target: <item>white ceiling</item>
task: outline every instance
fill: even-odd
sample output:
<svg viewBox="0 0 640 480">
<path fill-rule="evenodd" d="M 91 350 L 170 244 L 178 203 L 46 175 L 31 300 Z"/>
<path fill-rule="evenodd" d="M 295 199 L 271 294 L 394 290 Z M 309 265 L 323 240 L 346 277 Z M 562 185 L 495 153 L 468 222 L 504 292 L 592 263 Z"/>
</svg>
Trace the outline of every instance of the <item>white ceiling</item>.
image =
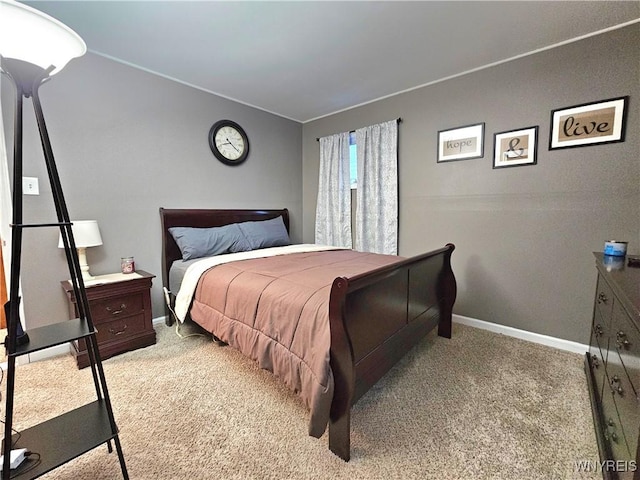
<svg viewBox="0 0 640 480">
<path fill-rule="evenodd" d="M 291 2 L 251 1 L 44 1 L 25 2 L 67 24 L 83 37 L 90 51 L 296 121 L 305 122 L 381 98 L 543 49 L 600 31 L 640 20 L 640 1 L 501 1 L 497 2 L 433 1 L 295 1 Z"/>
</svg>

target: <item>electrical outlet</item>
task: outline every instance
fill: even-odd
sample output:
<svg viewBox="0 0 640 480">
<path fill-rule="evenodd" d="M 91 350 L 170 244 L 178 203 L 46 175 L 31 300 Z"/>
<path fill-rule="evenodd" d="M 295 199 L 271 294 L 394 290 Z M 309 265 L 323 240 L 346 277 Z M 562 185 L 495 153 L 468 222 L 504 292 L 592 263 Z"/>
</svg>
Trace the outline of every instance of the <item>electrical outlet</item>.
<svg viewBox="0 0 640 480">
<path fill-rule="evenodd" d="M 23 177 L 23 195 L 39 195 L 39 185 L 37 177 Z"/>
</svg>

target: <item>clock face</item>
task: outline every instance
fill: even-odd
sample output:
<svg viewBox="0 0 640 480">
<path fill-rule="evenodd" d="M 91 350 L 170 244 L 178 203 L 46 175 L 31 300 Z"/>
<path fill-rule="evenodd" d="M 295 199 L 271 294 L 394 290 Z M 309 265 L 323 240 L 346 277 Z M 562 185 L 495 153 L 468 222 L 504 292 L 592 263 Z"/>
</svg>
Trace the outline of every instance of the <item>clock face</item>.
<svg viewBox="0 0 640 480">
<path fill-rule="evenodd" d="M 227 120 L 222 120 L 213 125 L 210 131 L 209 138 L 210 147 L 215 156 L 221 161 L 229 165 L 236 165 L 244 161 L 247 157 L 249 148 L 248 137 L 242 128 L 234 122 Z"/>
</svg>

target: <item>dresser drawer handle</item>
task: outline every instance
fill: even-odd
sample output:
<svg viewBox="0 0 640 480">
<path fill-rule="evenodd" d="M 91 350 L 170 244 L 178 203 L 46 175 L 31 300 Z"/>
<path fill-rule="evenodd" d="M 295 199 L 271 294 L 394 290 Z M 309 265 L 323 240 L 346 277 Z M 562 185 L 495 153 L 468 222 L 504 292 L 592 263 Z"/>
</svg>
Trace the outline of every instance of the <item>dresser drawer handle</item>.
<svg viewBox="0 0 640 480">
<path fill-rule="evenodd" d="M 627 334 L 623 331 L 618 331 L 616 334 L 616 340 L 617 348 L 620 349 L 624 348 L 625 349 L 629 349 L 631 345 L 631 343 L 627 338 Z"/>
<path fill-rule="evenodd" d="M 119 308 L 120 309 L 115 310 L 111 310 L 113 309 L 109 306 L 105 307 L 107 308 L 105 309 L 113 315 L 117 315 L 123 312 L 127 307 L 128 306 L 124 303 L 122 303 Z"/>
<path fill-rule="evenodd" d="M 614 385 L 620 383 L 620 378 L 616 375 L 614 375 L 612 379 L 610 381 L 610 387 L 613 394 L 618 393 L 621 397 L 624 393 L 624 389 L 619 385 Z"/>
<path fill-rule="evenodd" d="M 117 330 L 113 328 L 110 328 L 109 331 L 111 334 L 115 336 L 123 334 L 126 330 L 127 329 L 127 325 L 125 324 L 121 330 Z"/>
</svg>

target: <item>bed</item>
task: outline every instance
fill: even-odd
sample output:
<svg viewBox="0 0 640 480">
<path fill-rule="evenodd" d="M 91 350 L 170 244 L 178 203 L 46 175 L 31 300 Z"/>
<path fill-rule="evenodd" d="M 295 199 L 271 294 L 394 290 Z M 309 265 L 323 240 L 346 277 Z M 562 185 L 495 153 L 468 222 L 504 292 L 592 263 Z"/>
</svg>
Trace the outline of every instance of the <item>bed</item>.
<svg viewBox="0 0 640 480">
<path fill-rule="evenodd" d="M 359 253 L 348 250 L 331 250 L 326 253 L 357 264 L 359 269 L 346 268 L 350 273 L 346 275 L 340 270 L 330 272 L 332 280 L 326 287 L 327 299 L 320 310 L 327 318 L 328 332 L 317 335 L 328 337 L 327 369 L 331 378 L 331 388 L 326 392 L 330 397 L 328 402 L 320 402 L 326 409 L 329 449 L 347 462 L 350 458 L 350 419 L 351 407 L 416 344 L 435 327 L 439 336 L 451 338 L 452 309 L 456 298 L 456 283 L 450 262 L 454 244 L 447 244 L 442 248 L 409 258 L 395 257 L 391 259 L 382 258 L 377 266 L 367 268 L 363 272 Z M 183 253 L 170 229 L 175 233 L 177 227 L 192 227 L 206 229 L 281 220 L 288 233 L 289 227 L 288 209 L 244 210 L 173 209 L 160 208 L 162 235 L 162 278 L 166 293 L 171 291 L 171 266 L 183 263 Z M 214 336 L 218 336 L 196 308 L 207 295 L 217 297 L 215 292 L 206 294 L 204 273 L 194 294 L 191 319 L 197 323 L 202 321 Z M 167 296 L 167 325 L 173 324 L 176 301 L 174 284 L 172 294 Z M 206 270 L 208 277 L 223 276 L 223 265 Z M 251 252 L 261 267 L 273 260 L 261 258 L 262 252 Z M 304 260 L 296 260 L 296 265 L 325 252 L 302 253 Z M 253 260 L 227 263 L 229 269 L 250 264 Z M 282 378 L 277 365 L 270 364 L 265 367 Z M 233 336 L 230 345 L 255 359 L 254 353 L 242 351 L 242 345 L 233 345 Z M 367 254 L 365 264 L 372 259 L 378 261 L 376 254 Z M 308 350 L 312 352 L 315 343 L 323 343 L 309 340 Z M 285 382 L 304 398 L 297 387 Z M 296 274 L 298 278 L 305 278 L 304 272 Z M 322 431 L 313 432 L 309 433 L 319 437 Z M 217 292 L 225 288 L 213 287 Z M 208 309 L 206 305 L 198 310 Z"/>
</svg>

